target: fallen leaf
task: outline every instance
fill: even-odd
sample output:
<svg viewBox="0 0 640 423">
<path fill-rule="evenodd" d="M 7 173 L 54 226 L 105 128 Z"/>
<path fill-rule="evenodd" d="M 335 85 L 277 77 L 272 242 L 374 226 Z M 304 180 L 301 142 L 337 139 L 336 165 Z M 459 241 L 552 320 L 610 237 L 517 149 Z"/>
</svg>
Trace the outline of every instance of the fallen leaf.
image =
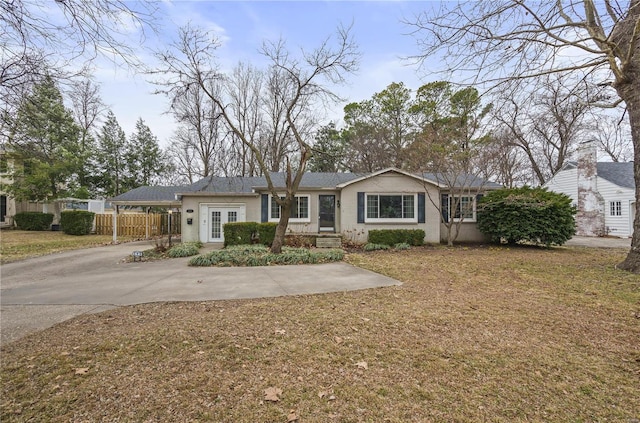
<svg viewBox="0 0 640 423">
<path fill-rule="evenodd" d="M 291 410 L 287 417 L 287 422 L 289 423 L 298 421 L 298 417 L 295 412 L 295 410 Z"/>
<path fill-rule="evenodd" d="M 337 399 L 336 398 L 334 395 L 330 395 L 328 399 L 329 401 L 333 401 Z"/>
<path fill-rule="evenodd" d="M 78 375 L 84 375 L 88 373 L 89 369 L 90 368 L 76 368 L 75 370 L 75 374 Z"/>
<path fill-rule="evenodd" d="M 276 329 L 274 334 L 283 335 L 286 333 L 286 330 L 282 329 Z"/>
<path fill-rule="evenodd" d="M 342 343 L 343 341 L 342 337 L 336 336 L 334 337 L 334 341 L 338 344 Z"/>
<path fill-rule="evenodd" d="M 274 387 L 270 387 L 264 390 L 265 397 L 265 401 L 269 401 L 276 402 L 280 401 L 280 400 L 279 396 L 282 394 L 282 390 L 278 388 Z"/>
<path fill-rule="evenodd" d="M 368 318 L 363 318 L 365 317 L 361 318 L 361 320 L 363 320 L 364 322 L 368 322 L 371 320 Z"/>
<path fill-rule="evenodd" d="M 319 393 L 318 391 L 318 396 L 319 398 L 323 398 L 328 395 L 328 392 L 324 391 L 320 391 Z"/>
<path fill-rule="evenodd" d="M 356 366 L 359 368 L 366 369 L 364 370 L 368 369 L 368 365 L 367 362 L 363 361 L 356 363 Z"/>
</svg>

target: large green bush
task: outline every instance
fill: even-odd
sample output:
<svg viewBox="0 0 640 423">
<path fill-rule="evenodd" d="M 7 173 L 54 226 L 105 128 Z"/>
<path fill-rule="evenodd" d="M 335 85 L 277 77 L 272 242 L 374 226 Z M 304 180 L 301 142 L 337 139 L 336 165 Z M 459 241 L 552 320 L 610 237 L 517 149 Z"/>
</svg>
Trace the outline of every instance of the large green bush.
<svg viewBox="0 0 640 423">
<path fill-rule="evenodd" d="M 224 243 L 225 247 L 228 246 L 250 244 L 252 243 L 252 238 L 257 231 L 258 225 L 256 222 L 234 222 L 225 224 L 223 228 L 224 234 Z"/>
<path fill-rule="evenodd" d="M 70 235 L 87 235 L 91 233 L 95 213 L 82 210 L 74 210 L 70 211 L 63 211 L 61 214 L 60 225 L 63 232 Z"/>
<path fill-rule="evenodd" d="M 15 215 L 14 219 L 18 228 L 19 229 L 29 231 L 44 231 L 49 230 L 53 221 L 54 215 L 49 213 L 31 212 L 20 212 Z"/>
<path fill-rule="evenodd" d="M 493 191 L 484 196 L 478 207 L 477 220 L 479 230 L 490 237 L 492 242 L 506 242 L 510 244 L 525 242 L 546 245 L 562 245 L 575 234 L 575 221 L 574 217 L 576 210 L 572 203 L 571 198 L 564 194 L 555 193 L 543 188 L 522 187 L 518 188 Z"/>
<path fill-rule="evenodd" d="M 370 230 L 368 233 L 368 242 L 372 244 L 381 244 L 391 246 L 402 243 L 408 244 L 412 246 L 418 246 L 423 245 L 425 234 L 424 230 L 418 229 L 394 229 L 392 230 Z"/>
<path fill-rule="evenodd" d="M 259 223 L 257 229 L 259 241 L 261 244 L 269 246 L 272 245 L 274 239 L 277 226 L 278 223 L 270 222 Z"/>
</svg>

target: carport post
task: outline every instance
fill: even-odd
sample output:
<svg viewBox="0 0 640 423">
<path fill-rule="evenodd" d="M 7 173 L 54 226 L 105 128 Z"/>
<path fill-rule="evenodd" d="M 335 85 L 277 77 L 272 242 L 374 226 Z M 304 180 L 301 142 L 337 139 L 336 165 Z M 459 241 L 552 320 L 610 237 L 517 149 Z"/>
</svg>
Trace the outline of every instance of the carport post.
<svg viewBox="0 0 640 423">
<path fill-rule="evenodd" d="M 114 206 L 113 213 L 113 242 L 114 244 L 117 243 L 117 206 Z"/>
</svg>

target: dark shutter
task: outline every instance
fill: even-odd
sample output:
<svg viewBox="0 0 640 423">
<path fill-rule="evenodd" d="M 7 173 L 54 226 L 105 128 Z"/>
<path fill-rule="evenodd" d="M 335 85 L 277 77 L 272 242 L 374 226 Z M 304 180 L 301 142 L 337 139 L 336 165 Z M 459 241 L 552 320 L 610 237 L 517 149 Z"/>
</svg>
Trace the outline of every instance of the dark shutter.
<svg viewBox="0 0 640 423">
<path fill-rule="evenodd" d="M 261 222 L 263 223 L 268 221 L 268 215 L 269 199 L 269 195 L 267 194 L 262 194 L 261 197 Z"/>
<path fill-rule="evenodd" d="M 426 221 L 425 200 L 425 193 L 418 193 L 418 223 L 425 223 Z"/>
<path fill-rule="evenodd" d="M 365 193 L 363 192 L 358 192 L 357 195 L 357 223 L 364 223 L 365 221 Z"/>
<path fill-rule="evenodd" d="M 449 222 L 449 195 L 447 194 L 441 194 L 441 210 L 442 218 L 445 223 Z"/>
</svg>

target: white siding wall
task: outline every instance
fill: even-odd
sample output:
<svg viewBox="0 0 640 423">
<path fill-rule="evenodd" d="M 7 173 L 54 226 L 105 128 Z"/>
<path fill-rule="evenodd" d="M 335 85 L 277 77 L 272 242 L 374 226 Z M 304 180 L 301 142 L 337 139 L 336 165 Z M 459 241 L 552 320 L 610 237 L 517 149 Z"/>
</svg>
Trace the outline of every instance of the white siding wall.
<svg viewBox="0 0 640 423">
<path fill-rule="evenodd" d="M 631 225 L 632 227 L 631 216 L 631 204 L 634 200 L 635 193 L 632 189 L 622 188 L 602 178 L 597 178 L 598 190 L 604 199 L 605 227 L 608 235 L 619 237 L 630 237 L 632 234 Z M 610 211 L 610 201 L 620 201 L 622 216 L 611 216 Z"/>
<path fill-rule="evenodd" d="M 408 223 L 388 224 L 357 223 L 357 192 L 399 194 L 413 194 L 428 191 L 436 203 L 440 201 L 440 195 L 438 189 L 433 186 L 426 186 L 416 179 L 396 173 L 387 173 L 351 184 L 341 190 L 341 206 L 338 211 L 341 223 L 340 230 L 348 239 L 363 243 L 367 241 L 368 231 L 372 229 L 421 229 L 425 231 L 425 243 L 440 243 L 440 220 L 438 208 L 432 204 L 427 194 L 425 201 L 425 209 L 426 223 L 406 224 Z"/>
<path fill-rule="evenodd" d="M 573 168 L 558 172 L 555 176 L 543 186 L 547 188 L 551 191 L 558 193 L 563 193 L 571 197 L 573 204 L 577 206 L 578 195 L 577 192 L 577 169 Z"/>
<path fill-rule="evenodd" d="M 596 182 L 598 191 L 604 200 L 604 208 L 605 226 L 608 232 L 608 235 L 620 237 L 628 237 L 632 235 L 631 227 L 632 223 L 631 206 L 634 200 L 635 193 L 632 189 L 622 188 L 602 178 L 598 177 Z M 545 185 L 550 191 L 567 194 L 572 198 L 574 205 L 577 205 L 577 172 L 575 168 L 562 171 L 558 173 L 549 181 Z M 621 201 L 622 209 L 622 216 L 610 216 L 610 201 Z"/>
</svg>

